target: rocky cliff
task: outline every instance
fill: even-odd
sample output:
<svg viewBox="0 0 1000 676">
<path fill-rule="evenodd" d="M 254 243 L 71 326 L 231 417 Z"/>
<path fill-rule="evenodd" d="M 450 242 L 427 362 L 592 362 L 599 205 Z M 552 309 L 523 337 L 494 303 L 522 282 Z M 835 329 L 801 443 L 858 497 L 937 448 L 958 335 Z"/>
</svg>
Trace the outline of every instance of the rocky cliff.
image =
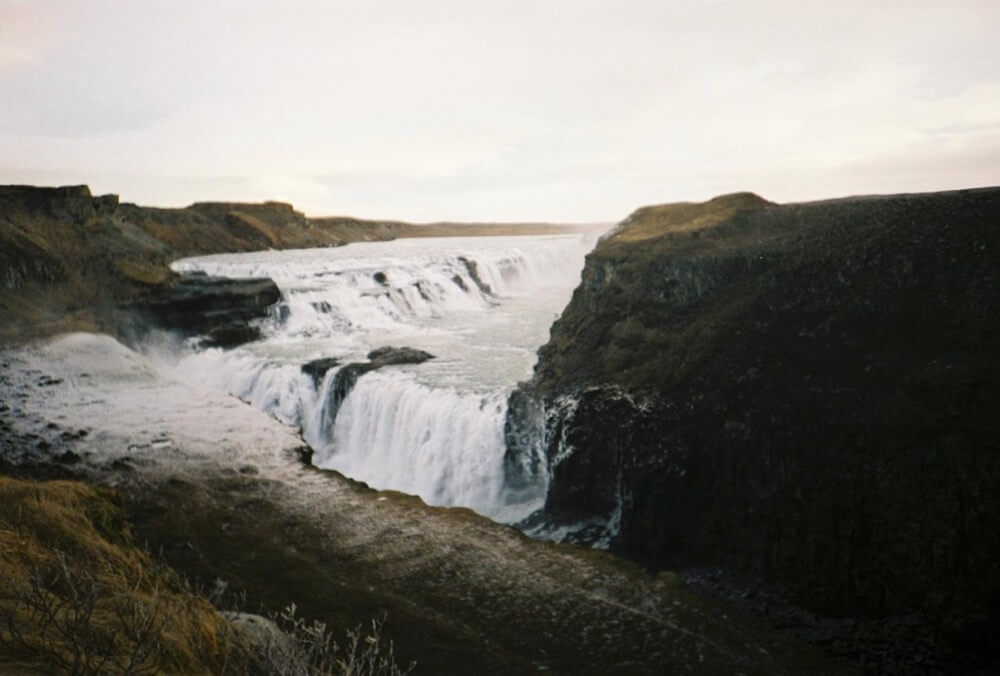
<svg viewBox="0 0 1000 676">
<path fill-rule="evenodd" d="M 199 203 L 183 209 L 159 209 L 120 203 L 116 195 L 93 196 L 87 186 L 48 188 L 29 186 L 0 186 L 0 338 L 15 339 L 76 328 L 87 328 L 119 333 L 132 330 L 137 306 L 151 310 L 143 316 L 169 319 L 164 312 L 178 303 L 191 305 L 192 285 L 184 285 L 168 268 L 169 261 L 187 255 L 260 249 L 336 245 L 362 238 L 386 239 L 400 235 L 402 224 L 371 223 L 361 234 L 330 223 L 316 224 L 286 204 L 271 202 L 261 204 Z M 275 298 L 276 288 L 263 295 L 240 288 L 234 299 L 246 307 L 246 298 Z M 201 295 L 219 300 L 229 288 L 204 282 Z M 263 308 L 255 306 L 250 314 L 259 314 Z"/>
<path fill-rule="evenodd" d="M 545 505 L 531 525 L 544 531 L 561 529 L 658 566 L 721 566 L 762 577 L 808 608 L 834 616 L 879 617 L 918 612 L 931 619 L 959 646 L 981 642 L 1000 626 L 1000 231 L 1000 188 L 941 193 L 857 198 L 778 206 L 751 194 L 727 195 L 702 204 L 672 204 L 639 209 L 604 238 L 587 260 L 581 284 L 541 350 L 534 378 L 514 393 L 507 427 L 509 480 L 529 491 L 549 481 Z"/>
</svg>

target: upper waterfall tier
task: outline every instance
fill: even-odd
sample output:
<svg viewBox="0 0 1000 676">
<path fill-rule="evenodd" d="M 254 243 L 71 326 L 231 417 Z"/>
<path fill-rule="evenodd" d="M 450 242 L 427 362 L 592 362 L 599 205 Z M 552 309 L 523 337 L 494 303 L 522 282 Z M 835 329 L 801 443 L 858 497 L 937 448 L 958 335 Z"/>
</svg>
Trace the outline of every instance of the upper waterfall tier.
<svg viewBox="0 0 1000 676">
<path fill-rule="evenodd" d="M 286 336 L 354 332 L 397 328 L 402 324 L 418 324 L 456 312 L 485 309 L 496 303 L 499 297 L 535 294 L 548 288 L 574 285 L 578 281 L 583 255 L 592 243 L 592 238 L 579 235 L 540 237 L 411 239 L 382 243 L 356 244 L 338 248 L 210 256 L 176 261 L 172 267 L 177 272 L 199 271 L 224 277 L 269 277 L 278 283 L 284 295 L 282 325 L 275 331 Z"/>
</svg>

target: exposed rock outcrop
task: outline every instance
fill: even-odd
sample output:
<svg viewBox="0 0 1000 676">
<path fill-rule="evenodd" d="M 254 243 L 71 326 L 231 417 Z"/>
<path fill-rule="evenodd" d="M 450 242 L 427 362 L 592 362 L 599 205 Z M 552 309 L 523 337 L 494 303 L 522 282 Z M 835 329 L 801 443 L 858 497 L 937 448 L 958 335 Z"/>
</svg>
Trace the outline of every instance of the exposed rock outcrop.
<svg viewBox="0 0 1000 676">
<path fill-rule="evenodd" d="M 247 322 L 267 316 L 270 307 L 280 300 L 280 291 L 271 279 L 239 279 L 219 278 L 202 275 L 178 276 L 169 283 L 158 286 L 134 304 L 135 312 L 147 319 L 149 323 L 162 329 L 173 330 L 185 335 L 207 335 L 209 341 L 231 345 L 260 335 L 247 326 Z"/>
<path fill-rule="evenodd" d="M 335 358 L 321 358 L 311 361 L 301 366 L 302 372 L 311 377 L 315 386 L 319 387 L 328 371 L 339 364 L 339 360 Z"/>
<path fill-rule="evenodd" d="M 425 351 L 408 347 L 401 347 L 383 346 L 369 352 L 367 356 L 370 361 L 373 368 L 379 368 L 386 365 L 399 364 L 419 364 L 433 358 L 433 355 Z"/>
<path fill-rule="evenodd" d="M 538 482 L 537 471 L 552 475 L 541 519 L 553 526 L 586 526 L 592 539 L 611 536 L 612 547 L 657 566 L 716 565 L 742 570 L 780 584 L 801 604 L 827 614 L 877 617 L 920 612 L 952 639 L 978 644 L 1000 624 L 1000 352 L 1000 188 L 941 193 L 858 198 L 778 206 L 749 194 L 730 195 L 702 204 L 667 205 L 639 210 L 606 237 L 588 257 L 580 286 L 543 347 L 533 380 L 513 396 L 508 428 L 507 475 L 520 486 Z"/>
<path fill-rule="evenodd" d="M 212 327 L 200 342 L 200 348 L 209 348 L 213 347 L 227 349 L 258 340 L 263 336 L 260 327 L 256 325 L 242 322 L 231 322 Z"/>
<path fill-rule="evenodd" d="M 323 426 L 332 426 L 342 404 L 361 376 L 369 372 L 389 365 L 418 364 L 433 358 L 431 354 L 416 348 L 384 346 L 368 352 L 368 362 L 355 362 L 345 365 L 336 373 L 334 382 L 331 384 L 323 410 Z M 309 367 L 325 360 L 318 360 L 302 366 L 304 371 Z M 321 382 L 316 380 L 316 375 L 313 382 Z"/>
</svg>

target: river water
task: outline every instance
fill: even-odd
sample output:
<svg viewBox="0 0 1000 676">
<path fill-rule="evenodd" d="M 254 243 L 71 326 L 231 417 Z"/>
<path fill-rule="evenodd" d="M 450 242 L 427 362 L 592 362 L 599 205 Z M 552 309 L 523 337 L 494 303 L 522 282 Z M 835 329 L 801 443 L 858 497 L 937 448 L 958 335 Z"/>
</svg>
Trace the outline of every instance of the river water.
<svg viewBox="0 0 1000 676">
<path fill-rule="evenodd" d="M 198 349 L 191 343 L 162 366 L 175 377 L 231 393 L 299 428 L 314 451 L 313 462 L 379 488 L 416 494 L 430 504 L 468 507 L 499 521 L 516 522 L 541 506 L 545 488 L 516 494 L 505 488 L 503 471 L 503 432 L 508 396 L 518 381 L 530 378 L 538 347 L 547 340 L 549 327 L 567 303 L 580 278 L 584 257 L 596 241 L 593 235 L 571 234 L 553 236 L 425 238 L 354 244 L 336 248 L 230 254 L 184 259 L 173 264 L 175 271 L 235 277 L 270 277 L 278 284 L 283 296 L 274 318 L 263 322 L 264 339 L 232 350 Z M 365 361 L 370 350 L 383 346 L 414 347 L 435 355 L 425 363 L 386 366 L 362 375 L 341 403 L 332 395 L 342 366 Z M 300 367 L 317 358 L 335 358 L 339 363 L 317 382 Z"/>
</svg>

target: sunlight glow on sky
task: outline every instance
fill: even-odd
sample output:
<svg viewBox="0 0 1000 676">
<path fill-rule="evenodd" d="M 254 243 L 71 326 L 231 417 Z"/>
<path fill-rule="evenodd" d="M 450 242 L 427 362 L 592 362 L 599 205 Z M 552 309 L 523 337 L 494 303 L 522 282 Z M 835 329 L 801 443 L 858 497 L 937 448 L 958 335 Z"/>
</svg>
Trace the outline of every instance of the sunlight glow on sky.
<svg viewBox="0 0 1000 676">
<path fill-rule="evenodd" d="M 311 215 L 343 214 L 416 220 L 514 220 L 615 221 L 642 204 L 702 199 L 746 189 L 780 202 L 867 193 L 935 190 L 1000 184 L 1000 1 L 777 2 L 518 0 L 143 1 L 139 0 L 0 0 L 0 183 L 89 184 L 95 193 L 112 192 L 140 205 L 181 206 L 200 200 L 287 200 Z"/>
</svg>

